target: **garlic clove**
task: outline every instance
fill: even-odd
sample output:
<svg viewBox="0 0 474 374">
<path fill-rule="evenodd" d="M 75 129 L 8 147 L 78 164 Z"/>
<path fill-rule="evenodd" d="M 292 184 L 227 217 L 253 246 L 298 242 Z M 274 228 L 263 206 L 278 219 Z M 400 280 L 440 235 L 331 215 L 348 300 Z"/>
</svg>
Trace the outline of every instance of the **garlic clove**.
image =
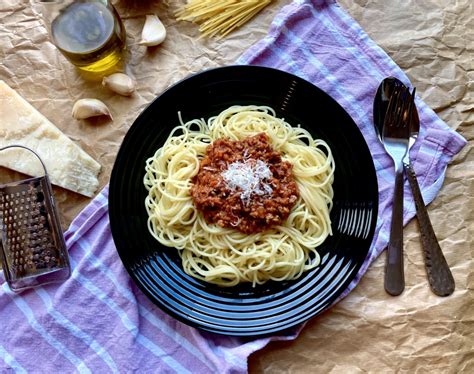
<svg viewBox="0 0 474 374">
<path fill-rule="evenodd" d="M 112 91 L 121 95 L 126 96 L 130 96 L 135 90 L 136 82 L 132 78 L 127 75 L 123 73 L 115 73 L 111 75 L 103 78 L 102 85 L 108 88 Z"/>
<path fill-rule="evenodd" d="M 158 45 L 164 41 L 166 37 L 166 30 L 163 24 L 160 20 L 156 15 L 147 15 L 145 23 L 142 32 L 142 39 L 139 44 L 147 46 L 154 46 Z"/>
<path fill-rule="evenodd" d="M 87 98 L 83 99 L 77 100 L 72 109 L 72 114 L 73 118 L 78 119 L 84 119 L 96 116 L 100 116 L 102 115 L 109 116 L 113 120 L 111 113 L 107 106 L 101 101 L 97 99 Z"/>
</svg>

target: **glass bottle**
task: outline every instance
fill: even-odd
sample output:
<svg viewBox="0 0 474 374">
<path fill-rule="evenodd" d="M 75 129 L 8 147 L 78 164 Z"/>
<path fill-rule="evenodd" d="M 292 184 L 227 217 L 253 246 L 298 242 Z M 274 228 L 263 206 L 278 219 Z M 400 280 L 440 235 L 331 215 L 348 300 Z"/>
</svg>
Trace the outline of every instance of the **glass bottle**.
<svg viewBox="0 0 474 374">
<path fill-rule="evenodd" d="M 36 0 L 39 10 L 45 23 L 53 43 L 68 60 L 78 68 L 85 71 L 98 73 L 111 69 L 122 60 L 126 44 L 126 32 L 119 15 L 109 0 Z"/>
</svg>

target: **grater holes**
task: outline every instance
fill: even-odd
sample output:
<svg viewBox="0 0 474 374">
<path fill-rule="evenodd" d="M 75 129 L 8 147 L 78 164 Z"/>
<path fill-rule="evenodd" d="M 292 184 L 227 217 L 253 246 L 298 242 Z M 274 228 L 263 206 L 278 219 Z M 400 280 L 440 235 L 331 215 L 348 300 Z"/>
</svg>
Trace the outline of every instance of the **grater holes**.
<svg viewBox="0 0 474 374">
<path fill-rule="evenodd" d="M 46 203 L 48 196 L 48 191 L 43 191 L 42 183 L 29 181 L 22 186 L 12 186 L 0 191 L 0 228 L 5 235 L 4 248 L 7 252 L 7 262 L 5 267 L 10 266 L 12 279 L 19 279 L 25 276 L 36 276 L 50 270 L 65 267 L 56 242 L 56 231 L 61 232 L 56 227 L 54 222 L 49 222 L 49 207 Z"/>
<path fill-rule="evenodd" d="M 42 192 L 38 192 L 36 196 L 36 199 L 38 203 L 40 203 L 44 201 L 44 194 Z"/>
</svg>

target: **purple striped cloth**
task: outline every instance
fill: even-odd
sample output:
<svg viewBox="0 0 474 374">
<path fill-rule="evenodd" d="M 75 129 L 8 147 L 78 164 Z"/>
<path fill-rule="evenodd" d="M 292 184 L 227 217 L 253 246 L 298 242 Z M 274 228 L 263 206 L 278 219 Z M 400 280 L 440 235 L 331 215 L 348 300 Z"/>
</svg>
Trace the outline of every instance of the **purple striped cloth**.
<svg viewBox="0 0 474 374">
<path fill-rule="evenodd" d="M 250 340 L 219 336 L 198 331 L 173 319 L 152 304 L 136 287 L 130 279 L 117 254 L 110 232 L 107 201 L 108 191 L 106 187 L 74 221 L 65 235 L 71 258 L 73 269 L 72 277 L 62 284 L 42 287 L 16 295 L 11 293 L 2 276 L 0 294 L 0 371 L 31 372 L 61 372 L 98 373 L 119 372 L 238 373 L 247 371 L 247 358 L 253 352 L 263 347 L 272 339 L 293 339 L 300 329 L 287 336 Z M 378 176 L 380 198 L 379 217 L 374 240 L 368 258 L 356 279 L 345 292 L 344 296 L 353 289 L 370 264 L 384 248 L 388 241 L 392 188 L 394 180 L 393 165 L 376 138 L 372 122 L 372 100 L 378 85 L 385 76 L 393 75 L 408 83 L 408 79 L 395 64 L 336 3 L 329 1 L 296 1 L 282 9 L 274 21 L 267 37 L 255 45 L 239 59 L 239 63 L 270 66 L 285 70 L 309 80 L 324 90 L 339 102 L 357 123 L 371 150 Z M 432 201 L 441 187 L 447 163 L 465 145 L 465 140 L 446 125 L 421 100 L 417 99 L 421 122 L 420 136 L 411 154 L 425 201 Z M 410 191 L 406 185 L 404 218 L 406 222 L 414 216 L 415 210 Z"/>
</svg>

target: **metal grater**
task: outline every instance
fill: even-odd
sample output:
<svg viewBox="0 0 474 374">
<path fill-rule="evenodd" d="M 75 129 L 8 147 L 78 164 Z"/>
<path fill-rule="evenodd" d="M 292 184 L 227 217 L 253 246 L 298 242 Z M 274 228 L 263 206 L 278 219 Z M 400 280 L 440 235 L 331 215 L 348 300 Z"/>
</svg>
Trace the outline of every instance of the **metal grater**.
<svg viewBox="0 0 474 374">
<path fill-rule="evenodd" d="M 40 160 L 45 172 L 43 177 L 32 178 L 11 183 L 0 186 L 0 215 L 1 237 L 0 244 L 2 265 L 7 282 L 13 291 L 19 291 L 24 289 L 67 279 L 70 275 L 69 259 L 53 197 L 52 190 L 46 168 L 40 157 L 32 150 L 23 146 L 12 145 L 0 149 L 0 151 L 10 148 L 17 147 L 25 149 L 31 152 Z"/>
</svg>

